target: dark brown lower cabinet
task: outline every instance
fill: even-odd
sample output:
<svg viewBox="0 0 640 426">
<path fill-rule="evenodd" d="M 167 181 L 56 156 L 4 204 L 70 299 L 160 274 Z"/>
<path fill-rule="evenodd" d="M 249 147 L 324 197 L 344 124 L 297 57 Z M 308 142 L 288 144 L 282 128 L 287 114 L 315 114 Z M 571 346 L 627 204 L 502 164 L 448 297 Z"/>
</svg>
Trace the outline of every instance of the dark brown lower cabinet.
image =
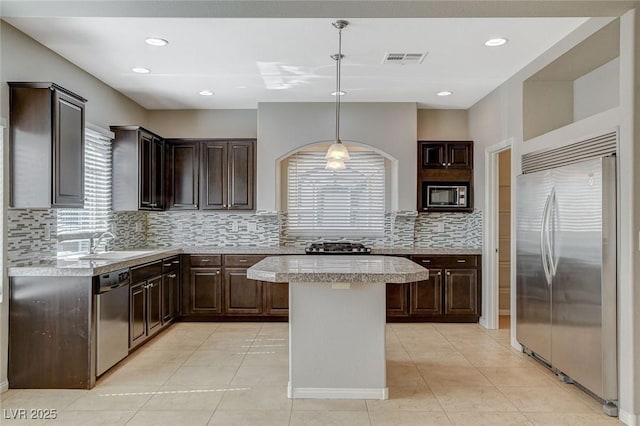
<svg viewBox="0 0 640 426">
<path fill-rule="evenodd" d="M 401 284 L 387 284 L 387 318 L 391 321 L 408 321 L 417 322 L 422 321 L 445 322 L 477 322 L 481 313 L 480 294 L 481 285 L 480 278 L 480 256 L 459 255 L 419 256 L 410 256 L 413 261 L 429 269 L 430 275 L 428 280 L 407 284 L 409 290 L 407 295 Z"/>
<path fill-rule="evenodd" d="M 272 283 L 253 280 L 247 278 L 247 269 L 266 257 L 265 255 L 235 255 L 231 254 L 222 256 L 216 255 L 198 255 L 184 256 L 185 268 L 183 275 L 183 320 L 223 320 L 228 317 L 237 320 L 267 320 L 271 318 L 275 320 L 286 319 L 288 314 L 288 283 Z"/>
<path fill-rule="evenodd" d="M 190 301 L 188 312 L 194 314 L 222 314 L 221 293 L 222 283 L 221 268 L 191 268 L 189 276 Z"/>
<path fill-rule="evenodd" d="M 262 314 L 263 308 L 262 292 L 263 282 L 250 279 L 247 278 L 247 268 L 225 268 L 224 279 L 224 314 Z"/>
<path fill-rule="evenodd" d="M 177 270 L 163 274 L 162 279 L 162 319 L 164 325 L 179 316 L 179 274 Z"/>
<path fill-rule="evenodd" d="M 142 282 L 136 283 L 130 286 L 130 348 L 134 348 L 159 331 L 162 326 L 162 277 L 160 276 Z"/>
<path fill-rule="evenodd" d="M 289 284 L 285 283 L 263 282 L 264 300 L 264 314 L 272 316 L 288 316 L 289 296 Z"/>
<path fill-rule="evenodd" d="M 408 283 L 386 283 L 386 296 L 387 304 L 386 311 L 387 317 L 405 317 L 409 315 L 408 302 Z"/>
</svg>

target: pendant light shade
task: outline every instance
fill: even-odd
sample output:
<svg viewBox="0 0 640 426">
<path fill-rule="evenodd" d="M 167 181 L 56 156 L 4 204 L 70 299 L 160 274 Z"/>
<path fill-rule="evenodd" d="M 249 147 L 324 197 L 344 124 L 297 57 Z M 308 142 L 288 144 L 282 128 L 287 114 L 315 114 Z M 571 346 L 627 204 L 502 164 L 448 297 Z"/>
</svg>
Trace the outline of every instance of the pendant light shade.
<svg viewBox="0 0 640 426">
<path fill-rule="evenodd" d="M 346 165 L 345 165 L 343 160 L 329 159 L 328 158 L 326 165 L 325 164 L 325 169 L 332 170 L 342 170 L 346 169 Z"/>
<path fill-rule="evenodd" d="M 336 130 L 335 141 L 329 148 L 325 157 L 327 160 L 326 169 L 342 170 L 346 168 L 344 161 L 350 159 L 349 153 L 346 147 L 340 140 L 340 101 L 341 95 L 336 95 Z M 341 93 L 341 60 L 344 57 L 341 52 L 341 32 L 348 24 L 348 22 L 344 20 L 339 20 L 332 23 L 333 26 L 338 29 L 339 35 L 339 46 L 338 53 L 331 56 L 336 62 L 336 92 L 337 94 Z"/>
<path fill-rule="evenodd" d="M 339 141 L 334 142 L 329 148 L 325 157 L 328 160 L 337 160 L 342 161 L 350 159 L 349 153 L 345 145 Z"/>
</svg>

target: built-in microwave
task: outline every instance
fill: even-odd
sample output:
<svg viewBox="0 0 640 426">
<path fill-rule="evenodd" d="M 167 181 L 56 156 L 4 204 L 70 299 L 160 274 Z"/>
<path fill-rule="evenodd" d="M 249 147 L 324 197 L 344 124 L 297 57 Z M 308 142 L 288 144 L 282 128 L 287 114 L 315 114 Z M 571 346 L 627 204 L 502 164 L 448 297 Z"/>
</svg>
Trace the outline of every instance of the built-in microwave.
<svg viewBox="0 0 640 426">
<path fill-rule="evenodd" d="M 442 208 L 445 209 L 467 209 L 469 205 L 469 184 L 465 182 L 422 182 L 422 209 L 425 210 Z"/>
</svg>

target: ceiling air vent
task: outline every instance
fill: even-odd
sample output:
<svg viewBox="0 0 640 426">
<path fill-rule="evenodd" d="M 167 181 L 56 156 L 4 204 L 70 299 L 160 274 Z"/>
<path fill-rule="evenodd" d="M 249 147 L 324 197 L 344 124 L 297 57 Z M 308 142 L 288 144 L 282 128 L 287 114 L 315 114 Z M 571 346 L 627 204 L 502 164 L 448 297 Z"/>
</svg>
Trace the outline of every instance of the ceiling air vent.
<svg viewBox="0 0 640 426">
<path fill-rule="evenodd" d="M 423 61 L 427 54 L 428 53 L 386 53 L 384 58 L 382 62 L 384 64 L 400 64 L 404 65 L 409 64 L 419 64 Z"/>
</svg>

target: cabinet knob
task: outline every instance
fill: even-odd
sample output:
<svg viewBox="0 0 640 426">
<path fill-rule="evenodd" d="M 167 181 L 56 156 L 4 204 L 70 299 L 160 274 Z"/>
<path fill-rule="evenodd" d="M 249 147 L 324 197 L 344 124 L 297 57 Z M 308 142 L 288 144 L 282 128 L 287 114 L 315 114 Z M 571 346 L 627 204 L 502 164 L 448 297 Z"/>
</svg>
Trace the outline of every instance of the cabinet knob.
<svg viewBox="0 0 640 426">
<path fill-rule="evenodd" d="M 446 167 L 446 163 L 442 163 L 442 166 L 445 167 Z"/>
<path fill-rule="evenodd" d="M 450 272 L 446 272 L 446 275 L 450 276 L 452 274 Z"/>
<path fill-rule="evenodd" d="M 176 278 L 176 274 L 169 274 L 169 276 L 168 274 L 169 278 Z"/>
<path fill-rule="evenodd" d="M 466 263 L 466 260 L 464 259 L 459 259 L 458 258 L 457 263 Z"/>
<path fill-rule="evenodd" d="M 222 205 L 223 208 L 227 208 L 227 205 L 225 204 Z"/>
<path fill-rule="evenodd" d="M 426 259 L 422 260 L 422 263 L 430 263 L 430 260 L 429 259 Z"/>
<path fill-rule="evenodd" d="M 201 262 L 204 262 L 202 263 L 206 262 L 210 262 L 210 259 L 201 259 Z"/>
<path fill-rule="evenodd" d="M 447 163 L 447 166 L 451 166 L 451 163 Z"/>
<path fill-rule="evenodd" d="M 157 203 L 150 203 L 150 205 L 149 203 L 150 207 L 157 207 Z"/>
<path fill-rule="evenodd" d="M 175 260 L 171 262 L 174 264 L 178 264 L 181 262 L 179 260 Z"/>
<path fill-rule="evenodd" d="M 163 266 L 168 267 L 172 265 L 172 263 L 164 263 Z"/>
<path fill-rule="evenodd" d="M 438 272 L 437 275 L 440 276 L 441 276 L 441 272 Z"/>
<path fill-rule="evenodd" d="M 219 269 L 217 272 L 216 270 L 216 274 L 219 275 L 220 273 Z"/>
</svg>

